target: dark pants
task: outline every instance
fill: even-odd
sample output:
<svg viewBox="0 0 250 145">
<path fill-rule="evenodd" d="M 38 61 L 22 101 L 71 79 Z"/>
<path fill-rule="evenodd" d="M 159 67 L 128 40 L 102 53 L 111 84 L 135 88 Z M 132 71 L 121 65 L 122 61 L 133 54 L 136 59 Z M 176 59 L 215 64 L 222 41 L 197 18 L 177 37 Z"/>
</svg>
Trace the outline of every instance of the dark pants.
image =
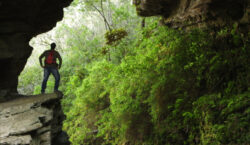
<svg viewBox="0 0 250 145">
<path fill-rule="evenodd" d="M 59 84 L 60 80 L 60 75 L 57 68 L 49 67 L 45 68 L 44 69 L 44 78 L 42 84 L 42 88 L 41 92 L 44 93 L 47 86 L 47 82 L 50 75 L 52 73 L 55 79 L 55 82 L 54 91 L 58 91 Z"/>
</svg>

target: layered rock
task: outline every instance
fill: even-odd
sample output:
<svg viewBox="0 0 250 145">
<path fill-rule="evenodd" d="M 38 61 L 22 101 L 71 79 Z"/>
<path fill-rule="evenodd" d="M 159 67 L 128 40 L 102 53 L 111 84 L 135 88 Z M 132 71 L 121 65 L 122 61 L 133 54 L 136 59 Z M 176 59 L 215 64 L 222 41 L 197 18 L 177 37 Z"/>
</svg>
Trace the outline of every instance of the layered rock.
<svg viewBox="0 0 250 145">
<path fill-rule="evenodd" d="M 250 15 L 250 0 L 134 0 L 134 4 L 136 5 L 138 14 L 142 16 L 154 16 L 158 15 L 163 16 L 162 24 L 167 25 L 173 27 L 186 27 L 191 26 L 198 27 L 206 26 L 204 27 L 211 26 L 220 27 L 232 24 L 236 22 L 242 24 L 249 25 L 247 26 L 249 29 Z"/>
<path fill-rule="evenodd" d="M 16 92 L 17 88 L 18 80 L 18 76 L 24 67 L 26 62 L 32 51 L 32 49 L 29 45 L 29 40 L 36 35 L 47 31 L 51 29 L 55 26 L 57 21 L 61 20 L 63 17 L 63 8 L 69 5 L 72 0 L 34 0 L 0 0 L 0 57 L 0 64 L 1 68 L 0 75 L 0 97 L 6 96 L 10 92 Z"/>
<path fill-rule="evenodd" d="M 7 145 L 28 145 L 26 144 L 35 145 L 48 145 L 52 144 L 57 145 L 61 145 L 68 144 L 66 135 L 61 130 L 64 117 L 60 104 L 60 99 L 63 95 L 53 94 L 49 94 L 45 95 L 42 95 L 23 97 L 6 102 L 0 104 L 0 144 Z"/>
</svg>

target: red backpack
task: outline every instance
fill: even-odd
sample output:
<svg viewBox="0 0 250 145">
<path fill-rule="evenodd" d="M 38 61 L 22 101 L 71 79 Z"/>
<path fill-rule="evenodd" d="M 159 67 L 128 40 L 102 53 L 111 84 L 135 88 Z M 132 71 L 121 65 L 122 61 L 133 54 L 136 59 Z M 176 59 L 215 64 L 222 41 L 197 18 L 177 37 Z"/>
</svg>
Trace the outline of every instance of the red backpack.
<svg viewBox="0 0 250 145">
<path fill-rule="evenodd" d="M 50 51 L 48 56 L 45 61 L 46 64 L 55 64 L 56 62 L 54 59 L 54 51 Z"/>
</svg>

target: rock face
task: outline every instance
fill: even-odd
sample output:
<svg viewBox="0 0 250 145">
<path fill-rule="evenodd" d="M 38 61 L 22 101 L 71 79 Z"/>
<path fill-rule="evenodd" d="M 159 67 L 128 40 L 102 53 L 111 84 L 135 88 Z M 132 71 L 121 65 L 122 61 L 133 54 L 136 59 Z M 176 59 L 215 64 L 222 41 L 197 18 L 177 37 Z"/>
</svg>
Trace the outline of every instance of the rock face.
<svg viewBox="0 0 250 145">
<path fill-rule="evenodd" d="M 55 26 L 57 21 L 61 20 L 63 16 L 63 8 L 69 5 L 73 1 L 71 0 L 14 0 L 0 0 L 0 57 L 0 64 L 1 68 L 0 75 L 0 97 L 6 96 L 8 92 L 16 92 L 17 90 L 18 76 L 24 67 L 26 62 L 32 51 L 32 49 L 28 44 L 30 39 L 38 34 L 45 32 L 51 29 Z"/>
<path fill-rule="evenodd" d="M 169 26 L 173 27 L 202 26 L 214 26 L 219 27 L 232 24 L 236 22 L 241 24 L 248 25 L 249 29 L 250 15 L 250 0 L 134 0 L 134 4 L 136 5 L 138 14 L 142 16 L 154 16 L 159 15 L 163 16 L 162 23 Z"/>
<path fill-rule="evenodd" d="M 3 145 L 60 145 L 64 145 L 68 144 L 66 135 L 61 130 L 64 117 L 60 104 L 60 99 L 63 95 L 51 94 L 46 94 L 48 95 L 43 95 L 24 97 L 0 104 L 0 144 Z"/>
</svg>

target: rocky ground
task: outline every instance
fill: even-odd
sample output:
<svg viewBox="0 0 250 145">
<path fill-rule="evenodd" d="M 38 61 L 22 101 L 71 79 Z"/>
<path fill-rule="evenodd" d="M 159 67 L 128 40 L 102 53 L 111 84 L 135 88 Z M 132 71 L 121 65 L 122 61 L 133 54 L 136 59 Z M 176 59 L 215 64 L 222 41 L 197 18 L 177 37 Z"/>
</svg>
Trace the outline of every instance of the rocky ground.
<svg viewBox="0 0 250 145">
<path fill-rule="evenodd" d="M 45 94 L 47 95 L 25 96 L 0 104 L 0 145 L 52 145 L 50 144 L 57 145 L 62 145 L 69 144 L 67 141 L 67 137 L 64 132 L 61 131 L 62 123 L 64 116 L 60 104 L 60 98 L 62 98 L 62 94 Z"/>
</svg>

